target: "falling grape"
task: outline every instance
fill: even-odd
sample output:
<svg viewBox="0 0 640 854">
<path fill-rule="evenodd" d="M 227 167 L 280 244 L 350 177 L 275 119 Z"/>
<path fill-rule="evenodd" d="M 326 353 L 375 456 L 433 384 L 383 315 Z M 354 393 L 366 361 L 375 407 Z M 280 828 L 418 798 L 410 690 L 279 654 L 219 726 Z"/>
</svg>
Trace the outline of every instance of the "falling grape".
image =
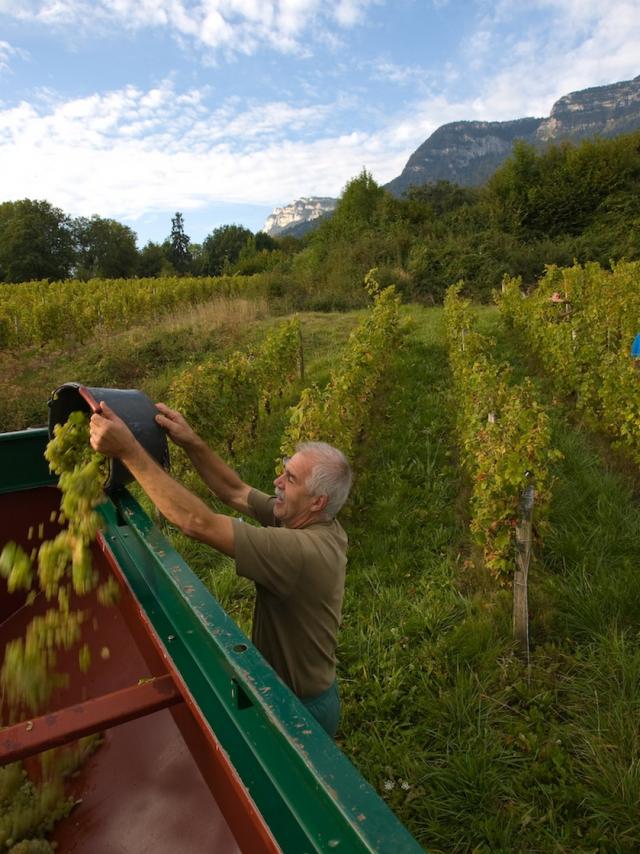
<svg viewBox="0 0 640 854">
<path fill-rule="evenodd" d="M 0 574 L 6 579 L 8 591 L 27 590 L 27 606 L 33 605 L 39 588 L 51 606 L 44 613 L 32 618 L 23 637 L 14 639 L 7 644 L 0 674 L 0 688 L 11 717 L 26 709 L 32 714 L 39 713 L 49 701 L 53 691 L 67 683 L 69 676 L 56 670 L 59 652 L 71 649 L 80 643 L 87 612 L 70 608 L 70 587 L 78 596 L 86 595 L 96 588 L 98 576 L 92 565 L 91 544 L 100 529 L 100 517 L 95 508 L 103 499 L 103 487 L 107 473 L 107 460 L 91 449 L 89 442 L 88 416 L 74 411 L 63 425 L 57 425 L 45 452 L 51 470 L 59 475 L 59 487 L 62 494 L 60 511 L 52 511 L 48 522 L 68 525 L 51 539 L 42 541 L 30 556 L 15 542 L 6 543 L 0 554 Z M 64 778 L 82 763 L 99 742 L 98 736 L 42 755 L 43 782 L 37 785 L 28 778 L 20 762 L 0 768 L 0 847 L 16 854 L 43 854 L 54 850 L 43 837 L 59 819 L 67 815 L 74 803 L 64 793 Z M 119 588 L 114 579 L 110 578 L 98 590 L 98 599 L 104 606 L 116 601 Z M 78 651 L 78 666 L 85 674 L 92 664 L 89 647 L 85 642 Z M 39 540 L 43 538 L 45 525 L 41 521 L 37 528 Z M 34 525 L 28 531 L 27 540 L 34 538 Z M 32 569 L 37 556 L 37 573 Z"/>
</svg>

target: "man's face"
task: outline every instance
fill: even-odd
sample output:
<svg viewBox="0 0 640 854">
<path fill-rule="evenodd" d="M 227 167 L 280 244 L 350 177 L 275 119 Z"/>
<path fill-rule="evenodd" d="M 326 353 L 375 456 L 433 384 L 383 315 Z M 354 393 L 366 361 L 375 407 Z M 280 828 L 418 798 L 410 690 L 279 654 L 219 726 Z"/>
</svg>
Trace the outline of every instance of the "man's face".
<svg viewBox="0 0 640 854">
<path fill-rule="evenodd" d="M 313 470 L 313 460 L 308 454 L 296 453 L 293 457 L 285 459 L 284 470 L 281 475 L 274 480 L 276 499 L 274 507 L 274 514 L 284 527 L 295 528 L 303 527 L 317 517 L 323 499 L 311 496 L 307 493 L 306 482 Z"/>
</svg>

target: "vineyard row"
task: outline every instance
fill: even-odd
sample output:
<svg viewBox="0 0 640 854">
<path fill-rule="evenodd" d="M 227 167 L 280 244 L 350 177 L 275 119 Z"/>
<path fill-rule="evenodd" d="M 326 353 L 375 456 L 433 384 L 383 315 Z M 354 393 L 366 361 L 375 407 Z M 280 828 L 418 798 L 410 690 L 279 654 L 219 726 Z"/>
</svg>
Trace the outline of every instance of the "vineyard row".
<svg viewBox="0 0 640 854">
<path fill-rule="evenodd" d="M 95 329 L 121 329 L 167 314 L 180 305 L 196 305 L 217 296 L 250 296 L 254 288 L 249 277 L 235 276 L 231 277 L 205 278 L 171 277 L 143 279 L 93 279 L 86 282 L 77 280 L 50 283 L 46 281 L 32 282 L 0 287 L 0 349 L 55 343 L 63 344 L 70 340 L 82 342 L 90 338 Z"/>
<path fill-rule="evenodd" d="M 546 375 L 550 377 L 557 393 L 575 400 L 576 406 L 593 428 L 606 431 L 616 443 L 626 449 L 636 464 L 640 463 L 640 360 L 631 355 L 633 343 L 640 329 L 640 263 L 617 263 L 610 273 L 595 263 L 567 268 L 550 267 L 533 292 L 525 295 L 519 279 L 506 279 L 496 301 L 506 323 L 516 330 L 539 359 Z"/>
<path fill-rule="evenodd" d="M 481 550 L 484 564 L 499 581 L 508 582 L 512 576 L 516 551 L 516 528 L 522 494 L 530 483 L 535 482 L 536 506 L 536 528 L 543 532 L 550 496 L 551 466 L 560 453 L 551 447 L 549 415 L 539 400 L 530 379 L 518 384 L 511 382 L 509 367 L 495 358 L 493 341 L 476 330 L 476 321 L 469 302 L 460 296 L 461 282 L 448 289 L 444 307 L 455 400 L 457 432 L 463 465 L 471 481 L 470 528 L 474 540 Z"/>
</svg>

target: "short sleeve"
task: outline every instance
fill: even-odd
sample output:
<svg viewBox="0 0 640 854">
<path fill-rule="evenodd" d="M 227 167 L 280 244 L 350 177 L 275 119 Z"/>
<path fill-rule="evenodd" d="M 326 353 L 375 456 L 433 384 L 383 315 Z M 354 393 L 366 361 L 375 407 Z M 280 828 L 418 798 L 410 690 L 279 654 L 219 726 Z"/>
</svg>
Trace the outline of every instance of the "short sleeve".
<svg viewBox="0 0 640 854">
<path fill-rule="evenodd" d="M 279 522 L 275 517 L 273 513 L 273 509 L 275 501 L 275 496 L 271 496 L 256 489 L 251 489 L 248 499 L 248 504 L 250 513 L 262 526 L 279 526 Z"/>
<path fill-rule="evenodd" d="M 244 523 L 238 519 L 234 519 L 235 549 L 236 572 L 240 575 L 246 577 L 261 585 L 279 598 L 287 598 L 295 588 L 304 565 L 304 537 L 295 529 L 268 527 L 260 528 Z"/>
</svg>

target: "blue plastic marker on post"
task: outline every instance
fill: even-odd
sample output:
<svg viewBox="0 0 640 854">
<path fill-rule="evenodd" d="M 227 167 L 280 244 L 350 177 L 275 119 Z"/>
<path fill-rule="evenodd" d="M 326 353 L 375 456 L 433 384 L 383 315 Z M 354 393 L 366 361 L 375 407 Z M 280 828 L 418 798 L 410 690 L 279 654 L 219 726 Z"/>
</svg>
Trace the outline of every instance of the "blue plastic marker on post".
<svg viewBox="0 0 640 854">
<path fill-rule="evenodd" d="M 633 342 L 631 346 L 631 357 L 635 359 L 640 359 L 640 331 L 635 337 Z"/>
</svg>

